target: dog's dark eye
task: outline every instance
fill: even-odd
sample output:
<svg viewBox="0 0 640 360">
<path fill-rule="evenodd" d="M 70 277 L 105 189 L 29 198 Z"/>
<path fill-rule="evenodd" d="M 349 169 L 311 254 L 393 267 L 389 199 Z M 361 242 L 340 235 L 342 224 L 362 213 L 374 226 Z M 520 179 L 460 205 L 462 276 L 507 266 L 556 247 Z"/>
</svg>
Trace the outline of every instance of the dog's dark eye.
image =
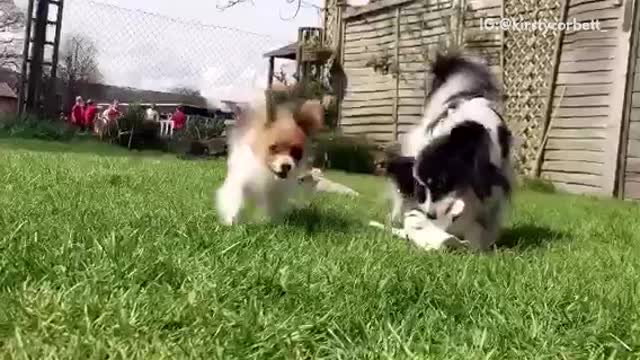
<svg viewBox="0 0 640 360">
<path fill-rule="evenodd" d="M 269 146 L 269 150 L 271 153 L 275 153 L 277 151 L 278 147 L 276 144 L 273 144 Z"/>
<path fill-rule="evenodd" d="M 431 190 L 438 192 L 443 190 L 446 186 L 447 181 L 446 177 L 443 176 L 435 178 L 429 179 L 429 181 L 428 185 Z"/>
<path fill-rule="evenodd" d="M 292 147 L 290 150 L 290 155 L 294 160 L 299 161 L 302 159 L 303 154 L 303 150 L 299 147 Z"/>
</svg>

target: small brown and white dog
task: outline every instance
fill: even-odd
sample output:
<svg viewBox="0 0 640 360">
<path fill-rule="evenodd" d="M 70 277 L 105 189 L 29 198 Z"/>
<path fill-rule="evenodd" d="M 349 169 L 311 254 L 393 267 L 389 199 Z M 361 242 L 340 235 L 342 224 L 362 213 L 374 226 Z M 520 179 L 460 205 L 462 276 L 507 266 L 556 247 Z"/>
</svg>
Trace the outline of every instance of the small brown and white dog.
<svg viewBox="0 0 640 360">
<path fill-rule="evenodd" d="M 225 225 L 237 224 L 247 203 L 252 203 L 266 214 L 268 219 L 274 219 L 286 211 L 295 193 L 300 190 L 299 177 L 309 170 L 307 163 L 310 147 L 310 138 L 321 128 L 324 121 L 324 108 L 319 101 L 308 100 L 299 105 L 290 103 L 275 105 L 270 117 L 265 104 L 250 107 L 240 115 L 229 137 L 229 156 L 227 162 L 227 175 L 223 184 L 216 192 L 216 202 L 219 219 Z"/>
</svg>

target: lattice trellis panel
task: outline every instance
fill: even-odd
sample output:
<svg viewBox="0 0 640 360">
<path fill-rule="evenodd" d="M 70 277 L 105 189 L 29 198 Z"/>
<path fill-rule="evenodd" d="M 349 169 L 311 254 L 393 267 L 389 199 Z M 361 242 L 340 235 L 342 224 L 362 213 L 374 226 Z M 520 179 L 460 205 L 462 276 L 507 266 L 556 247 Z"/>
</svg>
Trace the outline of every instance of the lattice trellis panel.
<svg viewBox="0 0 640 360">
<path fill-rule="evenodd" d="M 519 24 L 521 28 L 517 29 L 513 27 L 505 30 L 503 48 L 504 63 L 503 74 L 506 98 L 505 105 L 507 119 L 517 138 L 517 146 L 514 150 L 517 170 L 522 175 L 534 175 L 536 158 L 542 141 L 546 107 L 552 105 L 547 103 L 547 97 L 551 86 L 550 81 L 556 43 L 556 38 L 560 34 L 553 31 L 544 32 L 540 30 L 524 30 L 523 24 L 538 21 L 550 23 L 556 23 L 560 21 L 561 13 L 561 0 L 503 0 L 504 16 Z"/>
<path fill-rule="evenodd" d="M 339 0 L 325 0 L 325 5 L 323 11 L 322 27 L 324 28 L 324 39 L 325 45 L 329 46 L 334 49 L 338 46 L 339 40 L 339 29 L 341 25 L 341 19 L 339 19 Z"/>
</svg>

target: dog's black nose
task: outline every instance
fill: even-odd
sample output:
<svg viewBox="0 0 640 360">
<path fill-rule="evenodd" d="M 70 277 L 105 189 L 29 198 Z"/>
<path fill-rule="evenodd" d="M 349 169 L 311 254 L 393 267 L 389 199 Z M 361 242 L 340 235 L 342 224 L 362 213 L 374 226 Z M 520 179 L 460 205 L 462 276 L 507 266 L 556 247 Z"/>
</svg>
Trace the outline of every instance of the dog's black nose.
<svg viewBox="0 0 640 360">
<path fill-rule="evenodd" d="M 291 165 L 287 164 L 282 164 L 280 168 L 281 172 L 285 174 L 287 174 L 291 169 L 292 168 Z"/>
<path fill-rule="evenodd" d="M 428 211 L 426 215 L 428 219 L 433 220 L 437 219 L 437 214 L 433 211 Z"/>
</svg>

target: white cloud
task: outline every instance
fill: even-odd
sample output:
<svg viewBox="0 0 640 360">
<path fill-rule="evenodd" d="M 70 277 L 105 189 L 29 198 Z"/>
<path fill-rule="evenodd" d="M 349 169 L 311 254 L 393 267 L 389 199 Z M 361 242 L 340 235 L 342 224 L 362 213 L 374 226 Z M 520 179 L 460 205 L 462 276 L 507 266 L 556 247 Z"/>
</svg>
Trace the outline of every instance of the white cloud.
<svg viewBox="0 0 640 360">
<path fill-rule="evenodd" d="M 241 72 L 236 78 L 231 81 L 226 77 L 224 68 L 212 66 L 205 70 L 197 87 L 200 91 L 202 95 L 215 105 L 217 100 L 250 101 L 256 91 L 262 91 L 266 85 L 266 66 L 261 67 L 257 66 L 248 67 Z"/>
</svg>

